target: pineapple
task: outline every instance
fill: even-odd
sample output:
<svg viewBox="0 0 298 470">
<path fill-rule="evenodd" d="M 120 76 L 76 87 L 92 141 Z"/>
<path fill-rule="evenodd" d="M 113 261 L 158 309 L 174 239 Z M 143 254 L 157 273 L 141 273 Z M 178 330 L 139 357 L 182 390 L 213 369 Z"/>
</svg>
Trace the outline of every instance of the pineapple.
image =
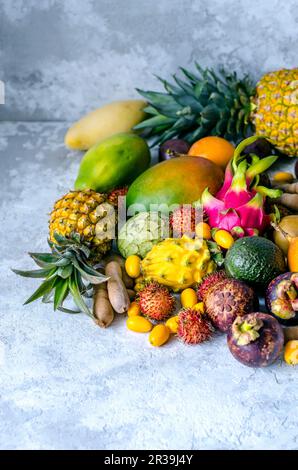
<svg viewBox="0 0 298 470">
<path fill-rule="evenodd" d="M 92 252 L 92 255 L 96 258 L 100 257 L 110 250 L 113 236 L 114 236 L 115 218 L 115 211 L 111 204 L 107 202 L 107 196 L 96 192 L 92 190 L 86 190 L 82 191 L 71 191 L 65 195 L 55 203 L 53 211 L 51 213 L 49 227 L 50 239 L 54 244 L 56 241 L 55 234 L 61 235 L 68 238 L 73 233 L 78 233 L 83 240 L 87 243 Z"/>
<path fill-rule="evenodd" d="M 189 287 L 201 282 L 203 277 L 216 269 L 216 265 L 213 261 L 205 240 L 194 240 L 184 235 L 181 239 L 169 238 L 162 241 L 154 246 L 141 263 L 142 273 L 146 280 L 153 280 L 170 288 L 176 291 Z"/>
<path fill-rule="evenodd" d="M 161 80 L 167 93 L 149 92 L 138 90 L 140 94 L 148 100 L 148 105 L 144 110 L 150 117 L 135 127 L 135 129 L 143 130 L 154 137 L 153 144 L 161 143 L 169 139 L 178 137 L 183 138 L 191 143 L 207 135 L 217 135 L 236 141 L 246 136 L 253 131 L 258 135 L 266 136 L 277 149 L 291 156 L 298 156 L 298 68 L 288 70 L 284 69 L 264 75 L 255 88 L 247 76 L 240 80 L 235 73 L 230 74 L 222 70 L 219 76 L 212 70 L 205 70 L 196 64 L 199 75 L 194 74 L 185 69 L 181 68 L 186 80 L 174 76 L 175 84 Z"/>
<path fill-rule="evenodd" d="M 69 313 L 76 313 L 83 312 L 93 318 L 93 314 L 84 300 L 84 296 L 89 295 L 89 291 L 93 285 L 99 284 L 109 279 L 92 266 L 110 249 L 114 235 L 116 218 L 114 208 L 108 203 L 106 195 L 97 193 L 91 190 L 71 191 L 56 202 L 50 217 L 49 230 L 49 245 L 51 249 L 51 253 L 29 253 L 32 258 L 41 269 L 29 271 L 13 270 L 16 274 L 26 277 L 43 278 L 43 282 L 25 303 L 27 304 L 42 297 L 43 302 L 53 302 L 54 308 Z M 63 303 L 69 294 L 72 296 L 78 310 L 64 308 Z"/>
</svg>

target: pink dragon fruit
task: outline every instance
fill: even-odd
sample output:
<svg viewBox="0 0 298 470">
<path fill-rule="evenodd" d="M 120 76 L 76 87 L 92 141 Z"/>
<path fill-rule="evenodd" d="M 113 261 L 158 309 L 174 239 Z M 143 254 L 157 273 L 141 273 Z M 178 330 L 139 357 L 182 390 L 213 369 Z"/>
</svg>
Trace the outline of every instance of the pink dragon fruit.
<svg viewBox="0 0 298 470">
<path fill-rule="evenodd" d="M 251 162 L 250 166 L 241 154 L 244 148 L 257 138 L 257 135 L 240 143 L 236 149 L 234 156 L 226 168 L 224 184 L 215 197 L 210 194 L 207 187 L 201 196 L 201 203 L 204 210 L 208 217 L 211 228 L 217 228 L 227 230 L 237 237 L 258 235 L 263 233 L 266 228 L 270 223 L 270 216 L 265 213 L 264 206 L 265 200 L 267 195 L 271 197 L 279 197 L 281 192 L 266 188 L 262 186 L 257 186 L 259 178 L 259 174 L 267 170 L 276 160 L 278 156 L 269 156 L 261 160 L 255 155 L 251 155 Z"/>
<path fill-rule="evenodd" d="M 230 232 L 234 235 L 240 237 L 247 235 L 248 236 L 261 234 L 270 223 L 270 217 L 264 211 L 264 198 L 261 194 L 257 192 L 244 204 L 237 206 L 236 201 L 233 201 L 233 207 L 226 206 L 224 201 L 221 201 L 210 194 L 207 187 L 203 192 L 201 201 L 204 209 L 208 217 L 211 228 L 217 228 L 226 230 Z"/>
</svg>

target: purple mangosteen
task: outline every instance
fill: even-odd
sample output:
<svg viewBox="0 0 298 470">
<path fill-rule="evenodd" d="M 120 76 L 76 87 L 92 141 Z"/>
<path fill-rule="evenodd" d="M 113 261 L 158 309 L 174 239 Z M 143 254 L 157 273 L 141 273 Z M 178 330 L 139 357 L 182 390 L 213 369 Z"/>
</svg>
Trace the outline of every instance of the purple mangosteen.
<svg viewBox="0 0 298 470">
<path fill-rule="evenodd" d="M 190 148 L 190 144 L 185 141 L 186 140 L 180 139 L 173 139 L 165 141 L 160 147 L 159 150 L 159 161 L 169 160 L 169 159 L 177 157 L 180 154 L 187 154 Z"/>
<path fill-rule="evenodd" d="M 298 273 L 288 272 L 278 276 L 271 281 L 266 291 L 266 297 L 265 295 L 267 310 L 281 323 L 288 326 L 298 325 Z"/>
<path fill-rule="evenodd" d="M 264 367 L 273 363 L 280 355 L 283 349 L 284 341 L 284 334 L 281 326 L 277 320 L 271 315 L 259 312 L 254 312 L 241 317 L 237 317 L 228 331 L 227 340 L 230 351 L 235 358 L 244 365 L 252 367 Z"/>
</svg>

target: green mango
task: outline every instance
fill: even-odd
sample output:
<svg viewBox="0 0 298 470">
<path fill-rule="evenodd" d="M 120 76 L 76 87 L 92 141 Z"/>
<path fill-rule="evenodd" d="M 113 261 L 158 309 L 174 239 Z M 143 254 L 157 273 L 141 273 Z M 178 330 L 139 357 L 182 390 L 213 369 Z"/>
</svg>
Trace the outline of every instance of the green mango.
<svg viewBox="0 0 298 470">
<path fill-rule="evenodd" d="M 85 154 L 81 162 L 75 185 L 75 190 L 92 189 L 98 192 L 106 192 L 115 188 L 127 185 L 133 181 L 150 166 L 150 152 L 146 141 L 136 134 L 130 133 L 120 133 L 100 141 L 88 150 Z"/>
</svg>

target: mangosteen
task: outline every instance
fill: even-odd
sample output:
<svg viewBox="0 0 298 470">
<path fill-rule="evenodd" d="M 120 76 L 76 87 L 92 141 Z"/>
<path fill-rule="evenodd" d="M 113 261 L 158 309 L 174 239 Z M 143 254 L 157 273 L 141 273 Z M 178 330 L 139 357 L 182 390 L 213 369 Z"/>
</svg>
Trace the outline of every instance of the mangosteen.
<svg viewBox="0 0 298 470">
<path fill-rule="evenodd" d="M 278 276 L 271 281 L 266 291 L 266 295 L 265 297 L 268 310 L 281 324 L 289 326 L 298 325 L 298 273 L 287 272 Z"/>
<path fill-rule="evenodd" d="M 272 155 L 272 147 L 269 141 L 265 138 L 259 138 L 249 145 L 243 150 L 243 154 L 247 155 L 250 154 L 254 154 L 261 158 L 263 158 L 267 156 Z"/>
<path fill-rule="evenodd" d="M 252 288 L 251 288 L 243 282 L 238 280 L 225 278 L 215 284 L 213 288 L 209 289 L 204 297 L 206 312 L 215 328 L 216 328 L 223 332 L 227 331 L 237 316 L 241 317 L 251 312 L 255 311 L 258 307 L 258 299 Z"/>
<path fill-rule="evenodd" d="M 160 146 L 159 151 L 159 161 L 162 161 L 177 157 L 181 154 L 187 154 L 190 148 L 190 144 L 185 141 L 186 140 L 180 139 L 172 139 L 166 141 Z"/>
<path fill-rule="evenodd" d="M 273 363 L 280 355 L 283 349 L 284 341 L 284 336 L 282 328 L 278 321 L 271 315 L 259 312 L 255 312 L 241 317 L 237 317 L 229 329 L 227 337 L 228 346 L 234 358 L 246 366 L 255 367 L 264 367 Z"/>
</svg>

